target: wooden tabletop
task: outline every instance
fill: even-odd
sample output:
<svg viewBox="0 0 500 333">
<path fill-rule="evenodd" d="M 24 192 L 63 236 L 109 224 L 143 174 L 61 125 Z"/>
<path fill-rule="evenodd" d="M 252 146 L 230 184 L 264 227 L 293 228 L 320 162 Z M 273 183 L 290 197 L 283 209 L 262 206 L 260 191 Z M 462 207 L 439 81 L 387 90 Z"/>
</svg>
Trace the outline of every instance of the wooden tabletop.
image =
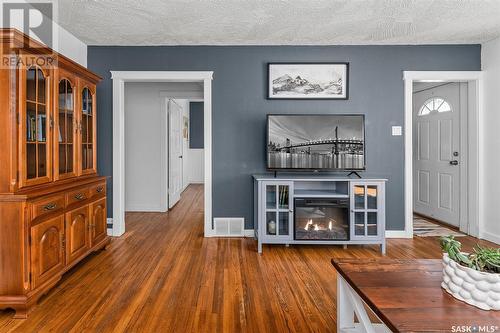
<svg viewBox="0 0 500 333">
<path fill-rule="evenodd" d="M 363 259 L 332 259 L 332 264 L 339 273 L 389 329 L 395 332 L 451 332 L 453 327 L 462 326 L 478 327 L 471 332 L 500 332 L 500 311 L 485 311 L 467 304 L 454 298 L 441 288 L 442 274 L 442 263 L 440 259 L 418 260 Z M 479 330 L 480 326 L 488 326 L 490 330 L 486 331 Z"/>
</svg>

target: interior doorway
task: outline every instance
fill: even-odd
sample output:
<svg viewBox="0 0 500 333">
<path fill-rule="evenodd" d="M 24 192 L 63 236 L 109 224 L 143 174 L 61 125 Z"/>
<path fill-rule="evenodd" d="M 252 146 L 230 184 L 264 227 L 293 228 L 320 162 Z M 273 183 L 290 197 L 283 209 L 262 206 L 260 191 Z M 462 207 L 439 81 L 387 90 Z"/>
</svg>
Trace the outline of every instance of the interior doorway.
<svg viewBox="0 0 500 333">
<path fill-rule="evenodd" d="M 458 227 L 461 232 L 477 237 L 481 237 L 481 223 L 482 217 L 481 202 L 484 186 L 480 171 L 483 167 L 482 157 L 484 153 L 482 148 L 481 123 L 483 111 L 483 76 L 481 71 L 405 71 L 403 74 L 405 95 L 404 114 L 404 149 L 405 227 L 404 231 L 396 231 L 392 237 L 413 237 L 413 224 L 416 200 L 431 201 L 431 194 L 443 201 L 438 205 L 452 207 L 454 200 L 458 210 Z M 414 163 L 415 156 L 430 157 L 432 150 L 441 159 L 442 164 L 434 166 L 444 168 L 443 175 L 438 182 L 432 180 L 429 172 L 425 176 L 424 160 Z M 443 103 L 444 98 L 436 99 L 431 95 L 419 94 L 415 89 L 415 83 L 427 84 L 434 95 L 449 93 L 445 89 L 453 89 L 467 99 L 458 100 L 463 105 L 453 106 L 451 94 L 446 98 L 448 105 Z M 446 111 L 448 107 L 459 109 L 459 119 L 457 123 L 453 122 L 453 116 Z M 419 173 L 422 185 L 420 189 L 415 189 L 415 179 Z M 433 111 L 436 117 L 433 122 L 425 123 L 426 119 Z M 456 213 L 449 209 L 452 220 L 456 224 Z M 458 190 L 452 176 L 458 172 Z M 415 120 L 419 112 L 423 113 L 422 118 Z M 458 139 L 453 139 L 454 133 L 458 135 Z M 437 185 L 439 194 L 434 193 Z M 458 141 L 458 149 L 453 145 Z M 458 195 L 458 204 L 454 195 Z M 414 173 L 414 168 L 421 170 Z M 417 137 L 419 129 L 421 137 Z M 420 103 L 413 100 L 418 98 Z M 431 134 L 432 123 L 434 130 Z"/>
<path fill-rule="evenodd" d="M 467 200 L 466 191 L 467 177 L 465 173 L 467 160 L 467 125 L 468 103 L 468 82 L 454 82 L 436 83 L 416 82 L 413 87 L 413 208 L 415 213 L 456 228 L 460 228 L 460 215 L 464 213 L 465 207 L 461 207 L 461 203 Z"/>
<path fill-rule="evenodd" d="M 203 135 L 205 143 L 203 152 L 204 214 L 204 230 L 207 237 L 213 236 L 212 219 L 212 176 L 211 128 L 212 111 L 211 92 L 213 72 L 171 71 L 111 71 L 113 83 L 113 188 L 113 205 L 112 236 L 121 236 L 125 231 L 125 195 L 127 190 L 126 186 L 125 139 L 125 83 L 137 82 L 146 83 L 171 82 L 189 82 L 201 84 L 203 88 Z M 160 183 L 165 185 L 169 182 L 156 179 Z M 162 123 L 167 124 L 167 115 L 164 111 L 165 119 Z M 168 161 L 167 153 L 163 161 Z M 168 148 L 161 151 L 167 152 Z M 168 142 L 165 138 L 162 142 Z M 162 202 L 167 203 L 167 199 Z M 163 186 L 166 190 L 167 186 Z"/>
</svg>

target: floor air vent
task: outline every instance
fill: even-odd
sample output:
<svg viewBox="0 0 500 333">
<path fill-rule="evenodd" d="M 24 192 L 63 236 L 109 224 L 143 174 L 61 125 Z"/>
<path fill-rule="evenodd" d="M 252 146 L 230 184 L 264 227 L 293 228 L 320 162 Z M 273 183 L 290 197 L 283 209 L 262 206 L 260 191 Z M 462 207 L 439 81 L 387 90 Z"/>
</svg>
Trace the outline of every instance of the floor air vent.
<svg viewBox="0 0 500 333">
<path fill-rule="evenodd" d="M 244 218 L 214 218 L 214 230 L 215 236 L 224 237 L 245 237 L 244 222 Z"/>
</svg>

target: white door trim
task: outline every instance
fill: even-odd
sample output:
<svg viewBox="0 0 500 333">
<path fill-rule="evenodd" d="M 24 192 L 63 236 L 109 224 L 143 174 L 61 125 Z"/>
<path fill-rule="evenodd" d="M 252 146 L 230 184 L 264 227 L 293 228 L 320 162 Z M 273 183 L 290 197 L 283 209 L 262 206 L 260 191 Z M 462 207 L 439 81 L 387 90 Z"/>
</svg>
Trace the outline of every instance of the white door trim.
<svg viewBox="0 0 500 333">
<path fill-rule="evenodd" d="M 213 236 L 212 219 L 212 87 L 213 71 L 111 71 L 111 77 L 113 81 L 113 190 L 113 227 L 112 236 L 121 236 L 125 231 L 125 161 L 124 157 L 125 153 L 124 99 L 125 95 L 124 86 L 125 82 L 203 82 L 204 86 L 204 201 L 204 221 L 205 237 Z"/>
<path fill-rule="evenodd" d="M 404 234 L 405 238 L 413 238 L 413 139 L 412 135 L 413 117 L 413 82 L 443 81 L 468 82 L 469 87 L 468 133 L 467 166 L 468 170 L 467 193 L 467 213 L 468 227 L 464 231 L 471 235 L 482 238 L 482 207 L 481 198 L 483 187 L 483 177 L 480 171 L 483 166 L 483 150 L 482 137 L 483 99 L 483 75 L 481 71 L 403 71 L 405 97 L 404 112 L 404 126 L 405 130 L 404 137 L 405 155 L 404 178 L 405 208 L 405 227 Z M 461 222 L 461 230 L 464 227 Z"/>
</svg>

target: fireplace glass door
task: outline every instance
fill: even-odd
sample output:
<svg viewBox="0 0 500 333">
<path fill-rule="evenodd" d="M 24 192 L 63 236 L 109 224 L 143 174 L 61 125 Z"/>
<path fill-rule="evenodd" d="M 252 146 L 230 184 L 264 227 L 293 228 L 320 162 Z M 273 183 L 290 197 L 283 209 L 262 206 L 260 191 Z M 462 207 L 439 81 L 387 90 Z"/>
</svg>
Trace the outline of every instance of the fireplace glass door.
<svg viewBox="0 0 500 333">
<path fill-rule="evenodd" d="M 345 198 L 295 198 L 295 216 L 294 220 L 295 240 L 349 240 L 349 200 Z"/>
</svg>

